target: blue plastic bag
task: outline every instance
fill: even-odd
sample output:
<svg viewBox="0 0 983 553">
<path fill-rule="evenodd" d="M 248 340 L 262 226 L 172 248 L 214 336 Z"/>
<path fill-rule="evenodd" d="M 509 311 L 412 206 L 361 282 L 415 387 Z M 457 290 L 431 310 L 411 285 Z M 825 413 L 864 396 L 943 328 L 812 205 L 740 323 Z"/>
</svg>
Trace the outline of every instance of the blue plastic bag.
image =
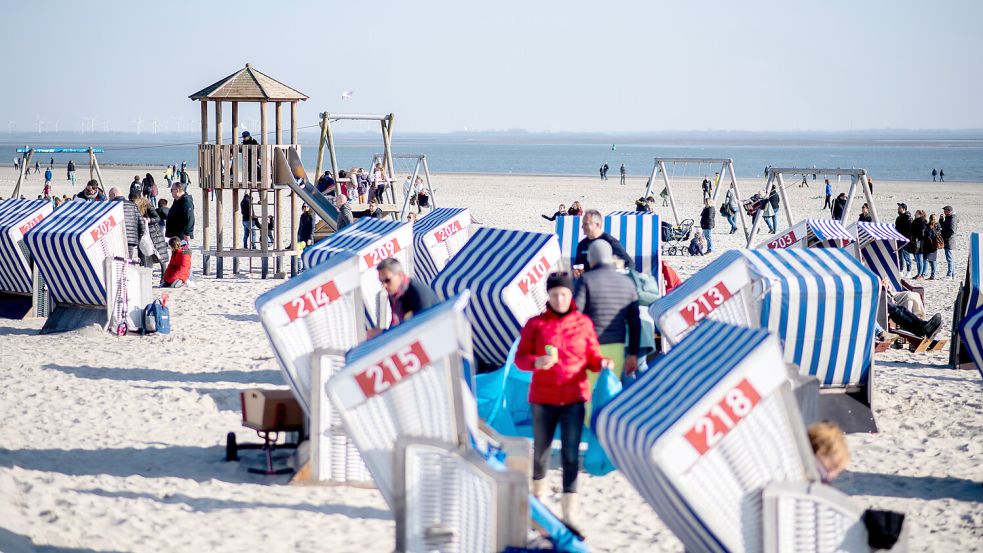
<svg viewBox="0 0 983 553">
<path fill-rule="evenodd" d="M 622 389 L 622 384 L 612 371 L 604 368 L 600 373 L 592 393 L 592 399 L 593 407 L 591 419 L 591 428 L 595 428 L 595 424 L 597 416 L 604 406 L 612 400 Z M 584 467 L 587 472 L 595 476 L 602 476 L 608 474 L 616 469 L 597 439 L 593 431 L 587 430 L 585 440 L 588 445 L 584 460 Z"/>
</svg>

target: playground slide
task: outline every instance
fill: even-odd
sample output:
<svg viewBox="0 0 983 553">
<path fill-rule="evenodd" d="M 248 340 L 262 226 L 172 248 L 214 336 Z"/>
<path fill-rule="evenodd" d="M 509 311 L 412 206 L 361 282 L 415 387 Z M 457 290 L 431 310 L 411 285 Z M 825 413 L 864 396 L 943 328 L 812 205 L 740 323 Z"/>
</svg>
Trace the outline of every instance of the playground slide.
<svg viewBox="0 0 983 553">
<path fill-rule="evenodd" d="M 288 186 L 333 230 L 337 230 L 337 224 L 338 210 L 329 199 L 319 193 L 308 177 L 296 149 L 275 149 L 275 172 L 276 184 L 284 184 Z M 284 175 L 279 168 L 289 168 L 289 175 Z"/>
</svg>

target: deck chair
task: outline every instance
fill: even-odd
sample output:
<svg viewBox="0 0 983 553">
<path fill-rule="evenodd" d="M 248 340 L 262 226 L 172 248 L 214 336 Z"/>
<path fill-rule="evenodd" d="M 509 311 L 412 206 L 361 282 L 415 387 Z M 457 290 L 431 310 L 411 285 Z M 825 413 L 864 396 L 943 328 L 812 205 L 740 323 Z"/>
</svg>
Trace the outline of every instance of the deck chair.
<svg viewBox="0 0 983 553">
<path fill-rule="evenodd" d="M 37 271 L 24 243 L 25 234 L 53 212 L 52 202 L 45 200 L 24 200 L 11 198 L 0 203 L 0 317 L 16 319 L 47 316 L 46 306 L 48 302 L 47 289 Z"/>
<path fill-rule="evenodd" d="M 468 208 L 436 208 L 413 224 L 413 252 L 414 274 L 429 287 L 444 266 L 464 247 L 470 237 L 471 214 Z"/>
<path fill-rule="evenodd" d="M 806 431 L 786 376 L 786 367 L 778 339 L 763 329 L 744 328 L 707 320 L 659 360 L 634 383 L 598 412 L 595 433 L 614 463 L 689 551 L 759 551 L 763 548 L 761 491 L 769 484 L 778 481 L 806 482 L 819 481 Z"/>
</svg>

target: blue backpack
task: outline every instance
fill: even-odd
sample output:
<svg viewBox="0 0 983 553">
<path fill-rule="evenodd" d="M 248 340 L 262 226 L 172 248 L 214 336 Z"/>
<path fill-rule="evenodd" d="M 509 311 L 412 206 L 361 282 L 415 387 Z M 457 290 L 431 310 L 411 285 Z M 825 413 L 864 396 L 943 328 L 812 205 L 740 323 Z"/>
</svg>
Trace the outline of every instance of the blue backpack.
<svg viewBox="0 0 983 553">
<path fill-rule="evenodd" d="M 170 322 L 169 309 L 159 298 L 144 309 L 143 326 L 140 333 L 144 335 L 155 333 L 170 334 Z"/>
</svg>

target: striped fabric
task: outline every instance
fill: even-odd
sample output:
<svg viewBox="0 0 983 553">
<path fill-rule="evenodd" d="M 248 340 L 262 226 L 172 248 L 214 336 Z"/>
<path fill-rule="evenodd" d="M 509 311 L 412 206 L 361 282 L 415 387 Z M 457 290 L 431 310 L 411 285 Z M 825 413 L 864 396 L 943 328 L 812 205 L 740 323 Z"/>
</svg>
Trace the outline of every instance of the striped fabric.
<svg viewBox="0 0 983 553">
<path fill-rule="evenodd" d="M 413 275 L 413 244 L 412 227 L 409 223 L 365 217 L 357 220 L 352 224 L 305 249 L 302 255 L 304 266 L 310 268 L 328 260 L 342 252 L 351 252 L 358 255 L 361 274 L 361 291 L 367 319 L 365 323 L 371 327 L 388 327 L 390 314 L 388 301 L 378 279 L 375 267 L 384 259 L 392 257 L 398 260 L 406 274 Z"/>
<path fill-rule="evenodd" d="M 561 265 L 566 270 L 571 270 L 574 259 L 575 259 L 577 246 L 582 237 L 581 222 L 582 216 L 562 216 L 556 218 L 555 225 L 555 234 L 558 239 L 561 252 Z"/>
<path fill-rule="evenodd" d="M 969 245 L 970 250 L 967 271 L 966 289 L 964 287 L 966 317 L 961 321 L 959 331 L 962 338 L 962 344 L 983 377 L 983 295 L 980 290 L 983 285 L 983 241 L 980 233 L 975 232 L 970 234 Z"/>
<path fill-rule="evenodd" d="M 785 386 L 785 369 L 777 340 L 762 329 L 748 329 L 714 321 L 703 323 L 629 387 L 599 411 L 596 421 L 596 435 L 614 463 L 689 551 L 761 551 L 761 490 L 773 481 L 806 481 L 815 477 L 802 422 Z"/>
<path fill-rule="evenodd" d="M 837 387 L 866 383 L 872 362 L 874 326 L 879 291 L 878 278 L 842 248 L 797 249 L 728 251 L 650 307 L 650 312 L 661 334 L 682 335 L 681 327 L 697 323 L 681 323 L 688 309 L 697 314 L 697 322 L 704 313 L 699 298 L 704 297 L 704 305 L 715 303 L 712 288 L 731 278 L 741 281 L 734 273 L 749 269 L 757 291 L 768 285 L 767 293 L 752 300 L 760 310 L 759 325 L 777 333 L 783 344 L 786 361 L 798 365 L 803 374 L 816 376 L 823 387 Z M 740 290 L 728 288 L 728 295 L 736 295 Z"/>
<path fill-rule="evenodd" d="M 616 211 L 604 216 L 604 231 L 618 240 L 632 257 L 637 271 L 650 275 L 657 279 L 661 279 L 659 260 L 661 229 L 658 215 L 649 213 L 632 211 Z M 576 255 L 577 245 L 584 236 L 581 227 L 581 216 L 564 216 L 556 218 L 555 232 L 560 243 L 562 262 L 565 269 L 569 270 Z"/>
<path fill-rule="evenodd" d="M 522 326 L 528 319 L 542 312 L 546 303 L 546 276 L 558 268 L 561 253 L 554 235 L 492 228 L 480 228 L 432 283 L 438 298 L 447 299 L 465 290 L 470 290 L 472 295 L 467 311 L 473 330 L 475 356 L 481 363 L 501 367 L 505 361 L 510 346 L 517 337 Z"/>
<path fill-rule="evenodd" d="M 835 248 L 844 247 L 854 242 L 856 238 L 839 221 L 827 219 L 805 219 L 797 223 L 792 227 L 776 237 L 767 239 L 756 247 L 764 249 L 804 248 L 808 247 L 819 248 Z"/>
<path fill-rule="evenodd" d="M 850 225 L 847 229 L 857 235 L 856 252 L 863 264 L 880 278 L 888 280 L 895 291 L 903 291 L 898 256 L 898 250 L 908 242 L 907 238 L 897 232 L 893 225 L 878 223 L 857 222 Z"/>
<path fill-rule="evenodd" d="M 857 222 L 852 224 L 848 227 L 848 231 L 855 233 L 857 242 L 861 248 L 871 242 L 878 241 L 892 241 L 896 243 L 898 249 L 909 241 L 905 236 L 898 232 L 893 224 L 866 222 Z"/>
<path fill-rule="evenodd" d="M 47 283 L 53 302 L 83 305 L 106 305 L 104 260 L 108 257 L 126 257 L 127 251 L 123 203 L 102 201 L 90 202 L 75 200 L 64 204 L 26 234 L 25 244 Z"/>
<path fill-rule="evenodd" d="M 807 219 L 807 227 L 810 233 L 819 241 L 828 247 L 839 247 L 853 243 L 855 240 L 854 236 L 838 221 L 830 219 Z"/>
<path fill-rule="evenodd" d="M 18 294 L 32 294 L 32 281 L 33 277 L 29 261 L 25 255 L 26 251 L 22 245 L 24 234 L 43 219 L 51 214 L 53 208 L 50 200 L 31 200 L 9 199 L 0 203 L 0 291 Z"/>
<path fill-rule="evenodd" d="M 414 274 L 429 286 L 437 275 L 466 243 L 469 237 L 471 218 L 469 208 L 436 208 L 413 225 L 414 257 Z"/>
</svg>

